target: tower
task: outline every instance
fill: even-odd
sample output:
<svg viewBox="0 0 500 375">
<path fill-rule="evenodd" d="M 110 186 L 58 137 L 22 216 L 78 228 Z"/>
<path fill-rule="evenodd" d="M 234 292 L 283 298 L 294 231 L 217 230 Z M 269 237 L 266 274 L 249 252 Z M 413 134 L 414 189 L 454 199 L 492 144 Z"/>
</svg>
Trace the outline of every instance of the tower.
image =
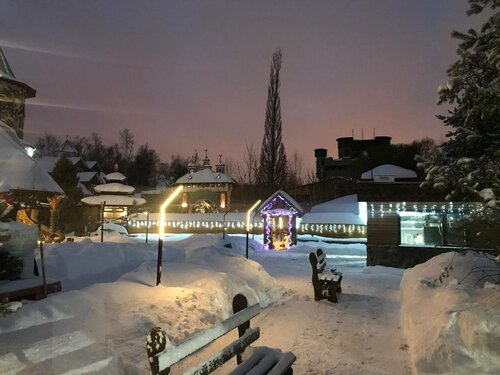
<svg viewBox="0 0 500 375">
<path fill-rule="evenodd" d="M 25 100 L 29 98 L 35 97 L 37 91 L 28 85 L 16 79 L 14 74 L 1 48 L 0 49 L 0 121 L 2 121 L 13 129 L 21 140 L 23 138 L 24 132 Z"/>
</svg>

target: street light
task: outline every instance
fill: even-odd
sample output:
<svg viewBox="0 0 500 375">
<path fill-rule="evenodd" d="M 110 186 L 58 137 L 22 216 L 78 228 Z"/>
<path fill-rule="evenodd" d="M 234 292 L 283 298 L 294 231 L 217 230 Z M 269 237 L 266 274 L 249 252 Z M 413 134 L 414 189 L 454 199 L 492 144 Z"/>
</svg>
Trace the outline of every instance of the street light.
<svg viewBox="0 0 500 375">
<path fill-rule="evenodd" d="M 159 234 L 158 246 L 157 269 L 157 278 L 156 285 L 159 285 L 161 281 L 161 271 L 162 255 L 163 239 L 164 235 L 165 215 L 165 211 L 167 207 L 175 198 L 180 192 L 183 188 L 183 185 L 179 185 L 163 203 L 160 208 Z"/>
<path fill-rule="evenodd" d="M 246 223 L 246 259 L 248 259 L 249 238 L 250 224 L 250 215 L 252 211 L 256 208 L 261 201 L 262 200 L 258 200 L 247 212 Z"/>
</svg>

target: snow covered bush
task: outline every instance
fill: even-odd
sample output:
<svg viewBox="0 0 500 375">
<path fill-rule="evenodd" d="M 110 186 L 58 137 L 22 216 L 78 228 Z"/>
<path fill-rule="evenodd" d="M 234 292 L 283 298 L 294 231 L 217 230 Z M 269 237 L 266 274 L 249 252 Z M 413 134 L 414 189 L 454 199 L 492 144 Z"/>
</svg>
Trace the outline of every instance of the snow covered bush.
<svg viewBox="0 0 500 375">
<path fill-rule="evenodd" d="M 500 261 L 492 256 L 474 252 L 460 253 L 450 252 L 435 257 L 426 262 L 404 272 L 400 287 L 402 331 L 408 341 L 410 357 L 415 374 L 500 374 Z"/>
</svg>

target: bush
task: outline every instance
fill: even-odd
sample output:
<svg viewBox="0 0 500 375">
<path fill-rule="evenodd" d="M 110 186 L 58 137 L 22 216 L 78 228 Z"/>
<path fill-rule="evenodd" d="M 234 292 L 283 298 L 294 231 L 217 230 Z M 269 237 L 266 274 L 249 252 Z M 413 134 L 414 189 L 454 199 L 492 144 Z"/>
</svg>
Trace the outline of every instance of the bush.
<svg viewBox="0 0 500 375">
<path fill-rule="evenodd" d="M 17 280 L 21 278 L 23 268 L 23 264 L 21 260 L 17 257 L 11 254 L 5 250 L 0 250 L 0 280 Z"/>
</svg>

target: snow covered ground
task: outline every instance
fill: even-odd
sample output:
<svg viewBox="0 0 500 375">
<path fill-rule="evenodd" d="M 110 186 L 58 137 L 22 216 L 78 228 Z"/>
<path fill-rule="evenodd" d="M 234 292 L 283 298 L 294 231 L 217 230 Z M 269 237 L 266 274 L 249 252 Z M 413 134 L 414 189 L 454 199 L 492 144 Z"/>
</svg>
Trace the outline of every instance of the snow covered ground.
<svg viewBox="0 0 500 375">
<path fill-rule="evenodd" d="M 463 253 L 444 253 L 405 272 L 401 285 L 402 322 L 411 350 L 411 360 L 417 374 L 500 374 L 500 262 L 491 256 L 473 252 Z"/>
<path fill-rule="evenodd" d="M 100 237 L 76 238 L 74 242 L 46 246 L 47 274 L 62 281 L 63 291 L 41 301 L 25 303 L 17 312 L 0 317 L 0 374 L 46 374 L 69 375 L 93 373 L 106 374 L 146 374 L 148 370 L 144 339 L 153 326 L 162 326 L 175 344 L 230 315 L 231 298 L 237 293 L 244 293 L 251 303 L 259 302 L 266 309 L 252 321 L 252 325 L 261 327 L 261 338 L 255 343 L 294 352 L 297 358 L 294 368 L 296 374 L 408 374 L 412 372 L 408 348 L 400 329 L 399 286 L 404 271 L 385 267 L 365 267 L 365 244 L 334 244 L 319 242 L 307 242 L 287 252 L 265 252 L 257 241 L 250 241 L 250 261 L 244 258 L 245 237 L 232 236 L 224 241 L 220 235 L 168 236 L 165 241 L 162 285 L 155 287 L 157 242 L 145 244 L 143 239 L 106 234 L 106 242 L 98 243 Z M 338 304 L 313 299 L 308 252 L 320 246 L 327 252 L 329 266 L 337 268 L 344 272 L 343 291 Z M 191 358 L 174 369 L 176 373 L 200 359 Z M 228 372 L 228 366 L 219 369 L 220 375 Z M 222 247 L 230 242 L 233 248 Z"/>
</svg>

